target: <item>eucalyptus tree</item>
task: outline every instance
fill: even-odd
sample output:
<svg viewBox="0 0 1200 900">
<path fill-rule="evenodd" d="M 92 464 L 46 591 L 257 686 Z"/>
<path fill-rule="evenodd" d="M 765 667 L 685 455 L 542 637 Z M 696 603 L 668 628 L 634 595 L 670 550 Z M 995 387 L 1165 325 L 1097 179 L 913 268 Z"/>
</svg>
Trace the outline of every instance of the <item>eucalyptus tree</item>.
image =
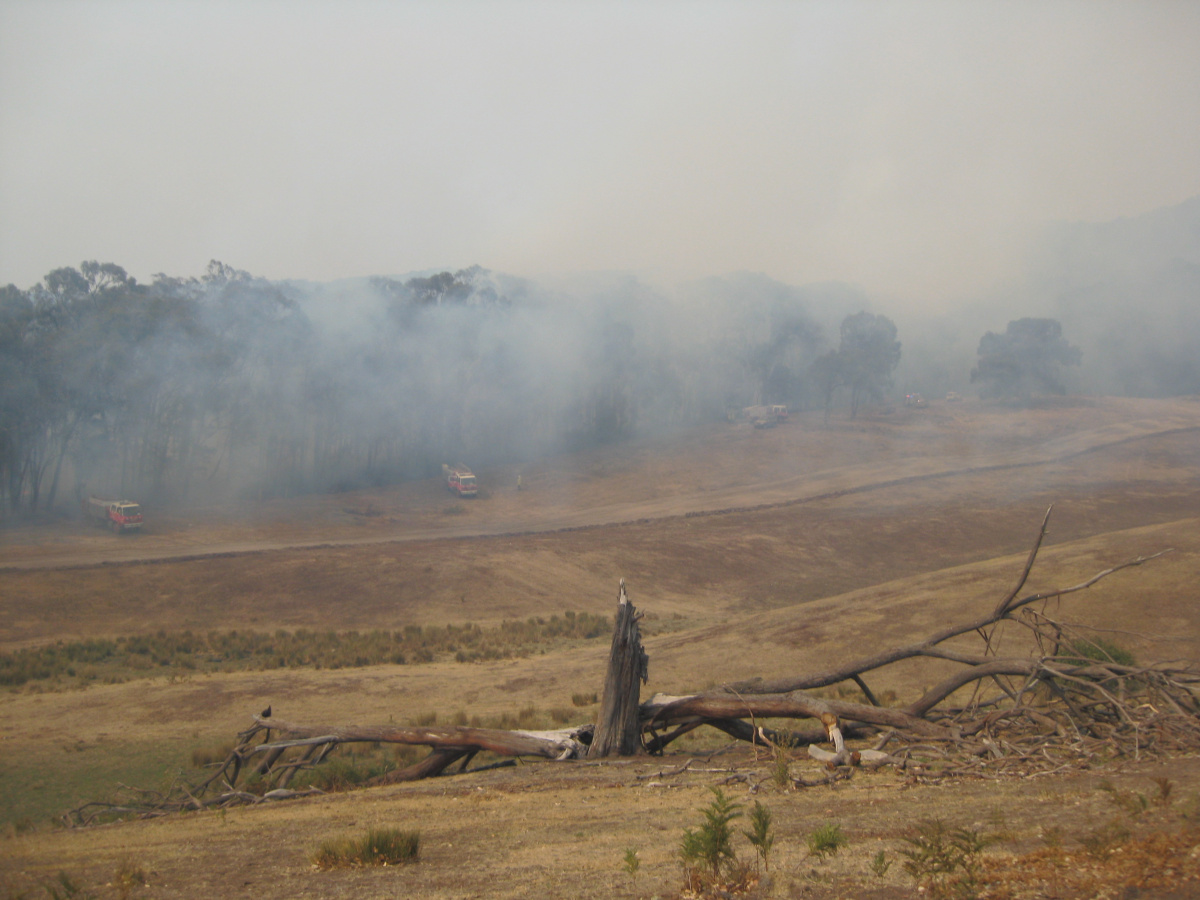
<svg viewBox="0 0 1200 900">
<path fill-rule="evenodd" d="M 845 317 L 841 327 L 841 341 L 839 349 L 844 378 L 851 391 L 851 418 L 855 415 L 863 397 L 881 398 L 901 357 L 901 345 L 897 339 L 897 327 L 888 317 L 864 312 Z"/>
<path fill-rule="evenodd" d="M 981 382 L 981 396 L 995 398 L 1002 397 L 1028 399 L 1035 393 L 1065 393 L 1062 377 L 1062 367 L 1080 365 L 1082 352 L 1064 338 L 1060 321 L 1048 318 L 1023 318 L 1009 322 L 1004 334 L 988 332 L 981 338 L 978 350 L 979 362 L 971 374 L 972 383 Z"/>
</svg>

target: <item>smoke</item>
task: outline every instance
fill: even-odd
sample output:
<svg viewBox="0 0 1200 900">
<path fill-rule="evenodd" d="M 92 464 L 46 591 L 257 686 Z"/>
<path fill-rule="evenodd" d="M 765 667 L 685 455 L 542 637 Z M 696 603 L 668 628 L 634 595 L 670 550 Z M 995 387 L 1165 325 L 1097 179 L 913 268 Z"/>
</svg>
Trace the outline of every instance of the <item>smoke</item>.
<svg viewBox="0 0 1200 900">
<path fill-rule="evenodd" d="M 836 349 L 844 319 L 865 310 L 894 317 L 903 351 L 887 395 L 969 393 L 981 338 L 1022 317 L 1057 319 L 1066 342 L 1081 349 L 1083 365 L 1062 373 L 1071 392 L 1161 396 L 1200 392 L 1200 202 L 1200 197 L 1174 208 L 1111 223 L 1060 225 L 1044 236 L 1022 279 L 937 317 L 893 308 L 842 282 L 792 286 L 752 272 L 662 286 L 629 274 L 607 273 L 534 281 L 477 267 L 330 282 L 272 282 L 215 262 L 201 279 L 160 276 L 143 286 L 113 263 L 57 269 L 27 292 L 8 285 L 0 294 L 0 497 L 9 509 L 36 509 L 95 492 L 182 503 L 342 489 L 427 476 L 449 461 L 484 468 L 724 420 L 730 411 L 765 402 L 817 409 L 826 400 L 815 364 Z"/>
</svg>

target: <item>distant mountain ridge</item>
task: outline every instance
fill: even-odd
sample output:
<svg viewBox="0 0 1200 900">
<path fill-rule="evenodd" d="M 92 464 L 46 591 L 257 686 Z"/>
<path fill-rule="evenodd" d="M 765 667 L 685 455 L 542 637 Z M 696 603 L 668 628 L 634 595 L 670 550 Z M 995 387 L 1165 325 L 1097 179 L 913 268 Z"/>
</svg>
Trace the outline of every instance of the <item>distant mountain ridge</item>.
<svg viewBox="0 0 1200 900">
<path fill-rule="evenodd" d="M 1200 195 L 1177 205 L 1103 223 L 1074 223 L 1055 226 L 1033 262 L 1028 288 L 1046 298 L 1048 314 L 1060 319 L 1069 339 L 1083 348 L 1082 385 L 1094 392 L 1140 396 L 1167 396 L 1200 393 Z"/>
</svg>

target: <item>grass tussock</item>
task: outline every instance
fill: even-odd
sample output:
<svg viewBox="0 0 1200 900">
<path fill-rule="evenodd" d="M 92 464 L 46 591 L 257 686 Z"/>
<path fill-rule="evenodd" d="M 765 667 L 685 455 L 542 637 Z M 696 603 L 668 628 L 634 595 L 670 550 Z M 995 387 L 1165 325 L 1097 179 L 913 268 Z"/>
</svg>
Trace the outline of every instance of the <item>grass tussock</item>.
<svg viewBox="0 0 1200 900">
<path fill-rule="evenodd" d="M 405 665 L 450 658 L 465 663 L 525 656 L 567 643 L 607 637 L 611 626 L 608 617 L 570 611 L 561 616 L 533 617 L 523 621 L 507 621 L 488 629 L 472 623 L 441 626 L 408 626 L 403 629 L 335 632 L 304 629 L 264 632 L 237 630 L 196 633 L 191 630 L 66 642 L 0 653 L 0 686 L 18 687 L 29 684 L 69 687 L 91 683 L 119 683 L 127 680 L 161 675 L 176 679 L 199 673 L 296 668 L 339 669 L 385 664 Z"/>
<path fill-rule="evenodd" d="M 311 857 L 312 864 L 320 870 L 355 867 L 401 865 L 418 861 L 420 839 L 418 831 L 408 831 L 390 828 L 372 828 L 362 835 L 332 839 L 322 843 Z"/>
<path fill-rule="evenodd" d="M 848 843 L 848 839 L 837 823 L 825 823 L 807 836 L 806 841 L 810 855 L 824 861 L 828 855 L 836 855 L 840 849 Z"/>
<path fill-rule="evenodd" d="M 1135 656 L 1125 648 L 1105 638 L 1096 636 L 1086 639 L 1081 638 L 1070 642 L 1059 651 L 1062 657 L 1082 662 L 1093 661 L 1128 666 L 1138 665 Z"/>
</svg>

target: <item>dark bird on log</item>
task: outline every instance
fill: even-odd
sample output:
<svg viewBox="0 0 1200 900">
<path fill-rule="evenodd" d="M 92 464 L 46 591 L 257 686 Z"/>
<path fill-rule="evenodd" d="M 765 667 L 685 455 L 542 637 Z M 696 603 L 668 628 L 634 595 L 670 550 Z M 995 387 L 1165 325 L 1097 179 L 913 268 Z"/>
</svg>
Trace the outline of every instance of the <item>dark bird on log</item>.
<svg viewBox="0 0 1200 900">
<path fill-rule="evenodd" d="M 272 713 L 272 709 L 270 704 L 266 709 L 262 711 L 261 716 L 263 718 L 269 718 Z"/>
</svg>

